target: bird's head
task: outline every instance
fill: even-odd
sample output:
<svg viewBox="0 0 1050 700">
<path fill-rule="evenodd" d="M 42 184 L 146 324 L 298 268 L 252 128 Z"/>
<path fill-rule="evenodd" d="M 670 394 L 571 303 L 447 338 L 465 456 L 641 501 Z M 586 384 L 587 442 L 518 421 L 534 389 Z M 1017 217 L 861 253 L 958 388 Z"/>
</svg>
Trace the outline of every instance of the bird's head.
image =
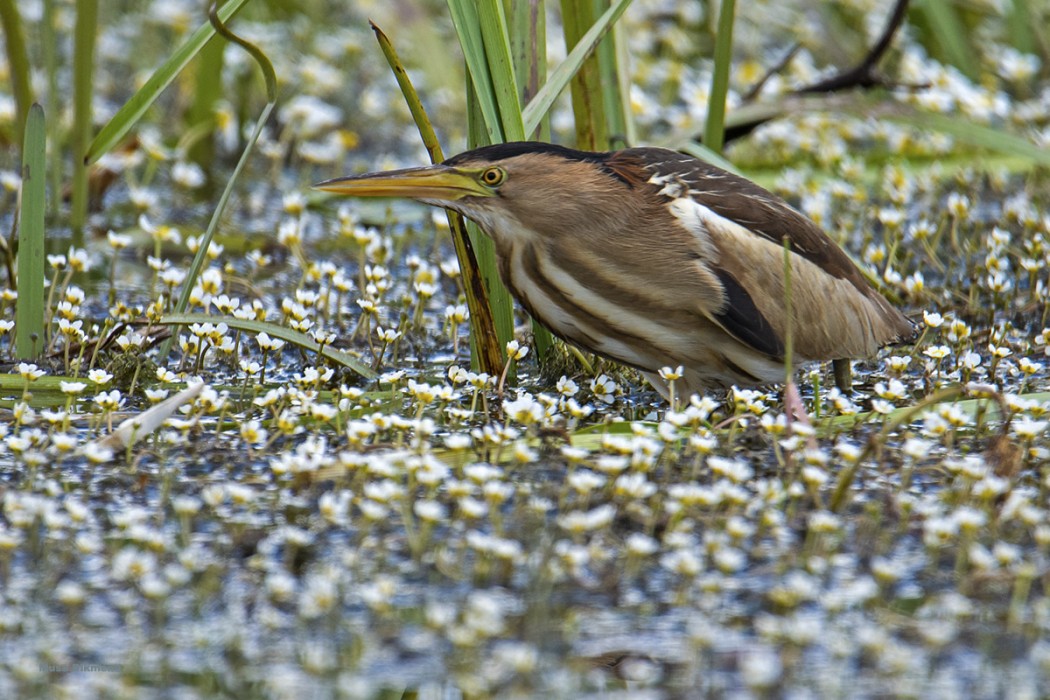
<svg viewBox="0 0 1050 700">
<path fill-rule="evenodd" d="M 455 210 L 476 221 L 495 239 L 529 232 L 540 236 L 593 227 L 596 219 L 610 210 L 611 206 L 622 203 L 626 185 L 623 177 L 608 167 L 609 154 L 584 152 L 538 142 L 517 142 L 483 147 L 462 153 L 437 165 L 338 178 L 317 184 L 315 188 L 343 195 L 359 197 L 403 197 Z"/>
</svg>

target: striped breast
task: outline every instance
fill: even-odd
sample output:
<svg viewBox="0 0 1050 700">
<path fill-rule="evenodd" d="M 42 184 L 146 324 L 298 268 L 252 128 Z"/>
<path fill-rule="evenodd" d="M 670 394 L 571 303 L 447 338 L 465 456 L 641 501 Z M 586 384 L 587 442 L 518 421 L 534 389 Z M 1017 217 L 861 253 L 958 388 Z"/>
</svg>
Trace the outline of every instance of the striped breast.
<svg viewBox="0 0 1050 700">
<path fill-rule="evenodd" d="M 666 366 L 685 365 L 688 369 L 682 387 L 700 388 L 764 384 L 782 380 L 783 364 L 729 337 L 722 328 L 684 302 L 679 306 L 668 306 L 665 295 L 657 296 L 640 276 L 613 276 L 594 260 L 589 263 L 569 254 L 554 254 L 558 249 L 557 244 L 518 237 L 499 254 L 501 276 L 514 295 L 530 314 L 559 337 L 583 349 L 650 373 Z"/>
</svg>

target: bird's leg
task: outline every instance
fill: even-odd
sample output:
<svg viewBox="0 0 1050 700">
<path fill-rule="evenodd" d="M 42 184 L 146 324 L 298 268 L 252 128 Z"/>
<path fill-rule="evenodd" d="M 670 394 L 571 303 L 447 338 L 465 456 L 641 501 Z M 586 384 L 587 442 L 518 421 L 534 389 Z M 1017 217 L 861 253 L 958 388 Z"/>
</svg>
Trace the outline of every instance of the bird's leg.
<svg viewBox="0 0 1050 700">
<path fill-rule="evenodd" d="M 812 425 L 809 418 L 795 382 L 791 380 L 784 387 L 783 398 L 784 412 L 786 416 L 789 434 L 795 433 L 795 426 L 805 425 L 808 429 L 802 434 L 805 438 L 807 449 L 816 450 L 818 446 L 813 434 Z"/>
<path fill-rule="evenodd" d="M 502 399 L 504 392 L 505 384 L 511 364 L 514 360 L 508 358 L 498 380 L 496 391 L 499 398 Z"/>
<path fill-rule="evenodd" d="M 847 358 L 840 358 L 832 361 L 832 365 L 835 383 L 837 388 L 842 392 L 848 396 L 852 393 L 852 382 L 851 361 Z"/>
<path fill-rule="evenodd" d="M 795 422 L 807 425 L 811 425 L 806 410 L 795 381 L 789 381 L 785 386 L 783 394 L 783 401 L 784 411 L 789 423 Z"/>
</svg>

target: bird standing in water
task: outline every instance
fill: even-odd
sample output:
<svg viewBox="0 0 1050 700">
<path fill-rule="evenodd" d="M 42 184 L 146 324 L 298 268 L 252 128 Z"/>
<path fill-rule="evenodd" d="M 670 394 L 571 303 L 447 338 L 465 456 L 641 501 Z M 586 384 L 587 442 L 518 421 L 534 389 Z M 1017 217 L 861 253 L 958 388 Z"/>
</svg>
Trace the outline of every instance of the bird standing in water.
<svg viewBox="0 0 1050 700">
<path fill-rule="evenodd" d="M 520 142 L 488 146 L 465 152 L 438 165 L 340 178 L 315 185 L 322 190 L 358 197 L 405 197 L 458 211 L 476 222 L 494 242 L 502 278 L 520 304 L 557 336 L 582 349 L 639 369 L 665 397 L 668 387 L 658 374 L 660 368 L 682 366 L 685 372 L 675 383 L 676 393 L 683 396 L 706 389 L 766 385 L 785 381 L 785 336 L 790 323 L 794 365 L 813 362 L 872 356 L 881 346 L 913 338 L 915 326 L 871 287 L 847 255 L 814 223 L 778 197 L 747 180 L 692 157 L 661 148 L 633 148 L 612 152 L 587 152 L 539 142 Z M 785 293 L 784 240 L 790 247 L 790 304 Z"/>
</svg>

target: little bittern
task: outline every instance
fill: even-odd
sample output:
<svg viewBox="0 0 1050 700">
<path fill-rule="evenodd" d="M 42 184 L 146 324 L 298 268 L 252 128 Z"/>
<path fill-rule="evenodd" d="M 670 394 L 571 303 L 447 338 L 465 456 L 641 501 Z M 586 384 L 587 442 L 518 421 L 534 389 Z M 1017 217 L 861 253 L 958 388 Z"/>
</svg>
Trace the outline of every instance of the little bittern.
<svg viewBox="0 0 1050 700">
<path fill-rule="evenodd" d="M 455 210 L 475 221 L 495 243 L 502 278 L 522 306 L 556 335 L 581 348 L 637 368 L 666 396 L 667 387 L 657 374 L 663 366 L 685 367 L 675 391 L 683 396 L 702 389 L 770 384 L 784 381 L 785 335 L 790 320 L 794 363 L 871 356 L 882 346 L 913 337 L 914 326 L 873 288 L 842 250 L 811 220 L 760 186 L 690 156 L 659 148 L 636 148 L 604 153 L 585 152 L 535 141 L 488 146 L 462 153 L 438 165 L 328 180 L 315 187 L 344 195 L 375 197 L 406 197 Z M 790 304 L 786 303 L 784 240 L 790 245 Z"/>
</svg>

